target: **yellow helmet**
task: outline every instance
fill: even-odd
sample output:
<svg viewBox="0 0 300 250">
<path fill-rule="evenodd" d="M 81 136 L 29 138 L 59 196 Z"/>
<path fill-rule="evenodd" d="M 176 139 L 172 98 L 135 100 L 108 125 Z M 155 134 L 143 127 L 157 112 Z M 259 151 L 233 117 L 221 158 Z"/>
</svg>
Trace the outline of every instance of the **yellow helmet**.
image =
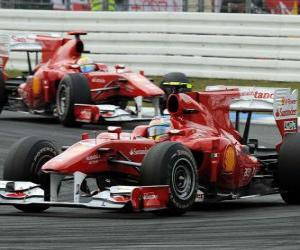
<svg viewBox="0 0 300 250">
<path fill-rule="evenodd" d="M 86 73 L 90 72 L 95 71 L 96 68 L 92 59 L 86 56 L 82 56 L 77 62 L 77 63 L 80 67 L 82 73 Z"/>
</svg>

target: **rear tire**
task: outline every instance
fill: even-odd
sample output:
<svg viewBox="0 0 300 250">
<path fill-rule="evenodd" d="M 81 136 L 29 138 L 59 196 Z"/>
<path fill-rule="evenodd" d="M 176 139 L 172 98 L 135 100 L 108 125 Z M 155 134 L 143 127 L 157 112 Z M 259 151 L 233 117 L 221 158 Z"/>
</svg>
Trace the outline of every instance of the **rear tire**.
<svg viewBox="0 0 300 250">
<path fill-rule="evenodd" d="M 76 119 L 74 115 L 74 108 L 75 104 L 91 104 L 91 97 L 90 90 L 87 78 L 83 74 L 75 73 L 73 74 L 69 74 L 64 77 L 61 81 L 58 87 L 57 92 L 56 100 L 58 117 L 62 124 L 67 127 L 78 126 L 81 124 L 77 122 L 76 123 Z"/>
<path fill-rule="evenodd" d="M 49 200 L 50 196 L 50 182 L 49 175 L 45 173 L 41 172 L 41 166 L 49 160 L 56 156 L 59 152 L 55 145 L 51 141 L 31 136 L 33 137 L 26 137 L 18 141 L 12 146 L 6 159 L 4 164 L 3 179 L 10 181 L 28 181 L 33 182 L 40 185 L 44 189 L 45 195 L 45 200 Z M 41 212 L 47 209 L 50 206 L 38 205 L 15 205 L 16 208 L 25 212 Z"/>
<path fill-rule="evenodd" d="M 160 102 L 159 105 L 161 114 L 163 115 L 164 110 L 167 108 L 167 100 L 170 94 L 177 92 L 183 93 L 191 91 L 191 89 L 186 87 L 187 86 L 172 86 L 164 85 L 164 83 L 173 82 L 185 83 L 189 83 L 189 80 L 185 74 L 180 72 L 172 72 L 165 75 L 164 76 L 160 84 L 160 88 L 165 92 L 165 95 L 164 96 L 160 98 Z"/>
<path fill-rule="evenodd" d="M 294 133 L 292 134 L 288 134 L 284 139 L 280 149 L 279 156 L 278 181 L 281 192 L 281 196 L 284 201 L 289 204 L 295 204 L 300 205 L 300 167 L 299 169 L 300 163 L 300 157 L 299 153 L 300 143 L 300 133 Z"/>
<path fill-rule="evenodd" d="M 0 69 L 0 115 L 3 109 L 4 105 L 6 105 L 7 101 L 7 94 L 5 88 L 5 81 L 3 72 Z"/>
<path fill-rule="evenodd" d="M 154 213 L 161 215 L 180 215 L 186 212 L 190 208 L 191 208 L 195 201 L 198 184 L 197 167 L 192 154 L 188 148 L 179 143 L 173 142 L 162 142 L 151 148 L 146 155 L 143 161 L 141 171 L 141 178 L 140 182 L 142 186 L 163 185 L 169 185 L 171 190 L 169 201 L 167 205 L 167 210 L 163 211 L 157 211 Z"/>
</svg>

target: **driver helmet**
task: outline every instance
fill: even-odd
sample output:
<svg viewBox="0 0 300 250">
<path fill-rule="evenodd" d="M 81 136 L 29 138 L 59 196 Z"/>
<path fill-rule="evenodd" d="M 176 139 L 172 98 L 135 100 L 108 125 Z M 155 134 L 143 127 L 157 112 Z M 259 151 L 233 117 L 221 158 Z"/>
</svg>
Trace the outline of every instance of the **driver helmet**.
<svg viewBox="0 0 300 250">
<path fill-rule="evenodd" d="M 171 127 L 171 123 L 169 119 L 170 118 L 164 117 L 154 117 L 149 124 L 148 129 L 148 137 L 156 140 L 160 138 L 160 136 L 167 134 Z"/>
<path fill-rule="evenodd" d="M 81 72 L 84 73 L 88 73 L 94 71 L 95 71 L 96 68 L 92 59 L 88 57 L 84 56 L 82 56 L 77 62 L 77 63 L 80 67 Z"/>
</svg>

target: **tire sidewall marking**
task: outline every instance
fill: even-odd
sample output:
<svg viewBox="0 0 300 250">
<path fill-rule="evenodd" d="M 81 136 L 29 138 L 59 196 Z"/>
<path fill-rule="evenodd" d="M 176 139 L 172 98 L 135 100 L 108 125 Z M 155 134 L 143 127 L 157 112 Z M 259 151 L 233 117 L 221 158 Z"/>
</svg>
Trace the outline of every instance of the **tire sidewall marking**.
<svg viewBox="0 0 300 250">
<path fill-rule="evenodd" d="M 172 171 L 174 164 L 182 158 L 183 158 L 190 163 L 191 167 L 194 168 L 194 160 L 189 152 L 183 149 L 176 149 L 176 153 L 172 154 L 171 159 L 168 163 L 168 170 L 169 172 L 167 176 L 168 180 L 167 181 L 171 188 L 170 199 L 173 204 L 174 202 L 175 207 L 179 208 L 180 209 L 185 209 L 190 206 L 194 203 L 194 199 L 189 200 L 183 200 L 177 201 L 181 199 L 176 196 L 175 192 L 171 186 Z M 193 191 L 189 197 L 196 196 L 197 186 L 197 179 L 194 175 L 193 177 L 194 181 L 193 186 L 194 186 L 194 190 Z"/>
<path fill-rule="evenodd" d="M 38 152 L 36 152 L 33 158 L 33 160 L 30 166 L 30 170 L 33 175 L 36 176 L 40 170 L 42 166 L 38 166 L 39 168 L 38 170 L 36 164 L 40 162 L 38 161 L 44 156 L 49 156 L 49 160 L 55 157 L 58 153 L 56 149 L 52 146 L 48 145 L 49 146 L 45 146 L 38 150 Z M 39 144 L 35 145 L 38 147 L 39 147 Z"/>
</svg>

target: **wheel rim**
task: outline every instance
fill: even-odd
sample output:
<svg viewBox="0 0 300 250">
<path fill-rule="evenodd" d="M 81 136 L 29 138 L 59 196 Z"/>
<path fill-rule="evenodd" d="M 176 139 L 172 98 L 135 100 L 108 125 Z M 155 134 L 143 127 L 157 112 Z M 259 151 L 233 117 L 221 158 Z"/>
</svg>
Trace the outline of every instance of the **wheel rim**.
<svg viewBox="0 0 300 250">
<path fill-rule="evenodd" d="M 65 113 L 67 106 L 67 92 L 68 94 L 67 87 L 64 85 L 63 84 L 60 88 L 58 95 L 58 100 L 57 107 L 59 115 L 63 115 Z"/>
<path fill-rule="evenodd" d="M 39 158 L 35 164 L 32 169 L 33 171 L 33 176 L 36 176 L 37 179 L 39 179 L 42 173 L 41 168 L 45 163 L 54 157 L 53 155 L 46 154 L 44 155 L 43 155 Z"/>
<path fill-rule="evenodd" d="M 179 159 L 179 160 L 175 162 L 172 172 L 172 188 L 177 197 L 178 197 L 182 200 L 186 200 L 190 198 L 193 195 L 194 191 L 195 181 L 195 177 L 193 173 L 193 167 L 191 163 L 186 159 Z"/>
</svg>

